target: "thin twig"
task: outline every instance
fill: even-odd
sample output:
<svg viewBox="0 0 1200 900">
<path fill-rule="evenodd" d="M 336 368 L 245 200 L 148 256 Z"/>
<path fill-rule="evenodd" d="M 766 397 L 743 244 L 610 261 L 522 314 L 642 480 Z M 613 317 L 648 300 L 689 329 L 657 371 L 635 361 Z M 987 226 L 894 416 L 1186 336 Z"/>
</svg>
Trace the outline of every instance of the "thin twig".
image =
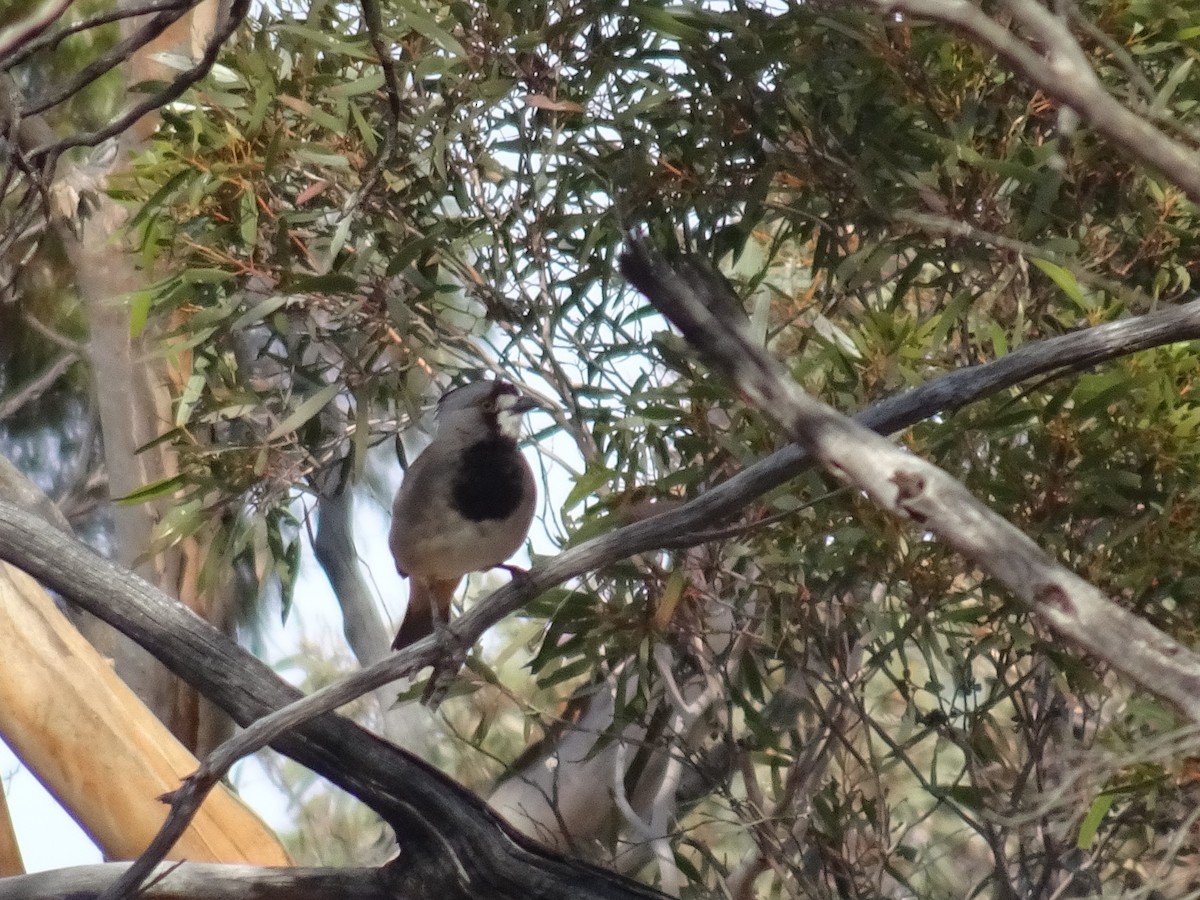
<svg viewBox="0 0 1200 900">
<path fill-rule="evenodd" d="M 135 7 L 120 7 L 88 18 L 49 33 L 43 33 L 33 40 L 23 39 L 13 53 L 5 57 L 0 49 L 0 70 L 8 70 L 21 63 L 38 52 L 45 50 L 52 50 L 68 37 L 88 30 L 128 19 L 176 9 L 183 9 L 195 5 L 196 0 L 162 0 Z M 71 4 L 71 0 L 64 0 L 63 10 Z"/>
<path fill-rule="evenodd" d="M 228 13 L 223 24 L 215 30 L 203 55 L 196 65 L 180 74 L 162 90 L 137 104 L 103 128 L 94 131 L 75 134 L 36 148 L 28 156 L 44 168 L 51 167 L 59 155 L 68 149 L 81 146 L 94 146 L 123 133 L 145 115 L 163 107 L 179 97 L 190 87 L 204 78 L 212 68 L 223 45 L 233 33 L 249 10 L 250 0 L 230 0 Z"/>
<path fill-rule="evenodd" d="M 23 111 L 26 116 L 35 116 L 57 106 L 111 70 L 127 62 L 137 52 L 150 43 L 186 14 L 190 7 L 198 4 L 202 0 L 193 0 L 188 8 L 163 10 L 155 15 L 134 32 L 83 68 L 68 82 L 56 86 L 41 96 L 28 102 Z"/>
</svg>

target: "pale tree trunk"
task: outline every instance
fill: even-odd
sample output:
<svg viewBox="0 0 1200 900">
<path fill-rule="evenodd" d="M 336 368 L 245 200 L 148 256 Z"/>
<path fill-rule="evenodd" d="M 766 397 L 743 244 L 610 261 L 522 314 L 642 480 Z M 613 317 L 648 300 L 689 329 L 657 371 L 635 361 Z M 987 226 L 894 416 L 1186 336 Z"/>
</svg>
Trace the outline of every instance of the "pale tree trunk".
<svg viewBox="0 0 1200 900">
<path fill-rule="evenodd" d="M 68 177 L 61 182 L 68 187 L 56 195 L 59 217 L 56 224 L 74 274 L 74 281 L 91 331 L 87 351 L 95 388 L 111 499 L 118 499 L 145 485 L 177 474 L 175 455 L 166 442 L 138 451 L 172 426 L 171 385 L 186 379 L 186 357 L 169 358 L 152 328 L 133 336 L 129 300 L 133 292 L 146 289 L 156 275 L 140 268 L 137 254 L 123 230 L 127 211 L 103 192 L 103 181 L 123 165 L 128 153 L 152 134 L 158 120 L 148 115 L 126 134 L 112 170 L 96 175 L 93 186 Z M 80 626 L 99 651 L 113 660 L 118 673 L 185 745 L 201 756 L 228 734 L 228 721 L 140 648 L 103 624 L 91 619 Z M 155 526 L 171 506 L 168 501 L 111 506 L 118 560 L 222 629 L 230 629 L 232 600 L 215 590 L 203 597 L 198 588 L 198 576 L 204 549 L 190 538 L 165 551 L 147 556 Z M 168 80 L 176 73 L 152 57 L 164 52 L 195 58 L 215 27 L 222 5 L 220 0 L 207 0 L 134 55 L 125 71 L 129 84 L 152 78 Z M 79 207 L 78 198 L 85 189 L 90 201 L 85 215 Z"/>
<path fill-rule="evenodd" d="M 0 620 L 14 626 L 0 668 L 0 729 L 13 749 L 110 858 L 135 858 L 155 836 L 168 810 L 159 797 L 175 789 L 200 763 L 170 734 L 59 611 L 44 590 L 29 576 L 10 565 L 0 565 Z M 271 831 L 224 785 L 206 800 L 199 816 L 171 852 L 172 858 L 287 866 L 289 858 Z M 0 856 L 3 860 L 3 837 L 0 833 Z"/>
<path fill-rule="evenodd" d="M 0 783 L 0 878 L 23 874 L 25 870 L 5 796 L 3 783 Z"/>
<path fill-rule="evenodd" d="M 0 662 L 0 736 L 109 858 L 132 858 L 140 854 L 156 834 L 168 811 L 160 797 L 176 789 L 200 764 L 82 636 L 34 579 L 12 565 L 0 563 L 0 625 L 8 637 Z M 291 861 L 271 830 L 224 785 L 204 802 L 200 815 L 171 852 L 171 858 L 283 866 Z M 64 532 L 70 529 L 57 507 L 4 458 L 0 456 L 0 498 L 19 504 Z M 21 860 L 0 793 L 0 876 L 21 873 Z"/>
</svg>

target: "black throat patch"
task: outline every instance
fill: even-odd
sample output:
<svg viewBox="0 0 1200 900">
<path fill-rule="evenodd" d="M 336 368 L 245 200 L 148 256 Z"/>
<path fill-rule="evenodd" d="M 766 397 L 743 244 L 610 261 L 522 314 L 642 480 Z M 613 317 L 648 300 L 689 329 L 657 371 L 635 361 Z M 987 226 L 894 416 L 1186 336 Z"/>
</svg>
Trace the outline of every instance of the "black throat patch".
<svg viewBox="0 0 1200 900">
<path fill-rule="evenodd" d="M 465 451 L 453 489 L 453 498 L 455 510 L 470 521 L 501 520 L 507 518 L 517 509 L 524 497 L 525 487 L 520 454 L 515 441 L 498 434 L 476 442 Z"/>
</svg>

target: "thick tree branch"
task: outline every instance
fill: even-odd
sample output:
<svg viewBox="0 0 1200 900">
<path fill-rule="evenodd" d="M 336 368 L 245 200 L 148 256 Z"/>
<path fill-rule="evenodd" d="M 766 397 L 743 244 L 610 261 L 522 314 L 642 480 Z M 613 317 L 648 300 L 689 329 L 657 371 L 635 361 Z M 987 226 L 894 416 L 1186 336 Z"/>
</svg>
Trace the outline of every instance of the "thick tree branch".
<svg viewBox="0 0 1200 900">
<path fill-rule="evenodd" d="M 1182 305 L 1022 346 L 1008 355 L 984 365 L 957 370 L 871 406 L 854 418 L 859 424 L 881 434 L 889 434 L 911 426 L 931 416 L 951 412 L 1035 377 L 1066 375 L 1146 349 L 1176 342 L 1200 339 L 1200 299 Z M 587 541 L 533 567 L 526 578 L 503 587 L 467 611 L 452 627 L 464 644 L 473 644 L 488 628 L 550 587 L 637 553 L 668 547 L 690 546 L 716 522 L 725 519 L 753 500 L 800 474 L 814 462 L 806 449 L 796 443 L 775 453 L 678 508 Z"/>
<path fill-rule="evenodd" d="M 992 363 L 954 372 L 871 407 L 857 418 L 862 425 L 882 433 L 891 433 L 937 413 L 949 412 L 1033 377 L 1056 373 L 1067 373 L 1135 352 L 1175 341 L 1200 338 L 1200 305 L 1199 301 L 1027 345 Z M 723 518 L 807 468 L 813 461 L 804 449 L 795 444 L 754 465 L 682 507 L 595 538 L 534 567 L 525 578 L 501 588 L 467 612 L 452 626 L 463 646 L 472 646 L 484 631 L 549 588 L 639 552 L 668 547 L 690 546 L 705 537 L 713 521 Z M 152 852 L 141 861 L 146 867 L 160 859 L 183 829 L 209 789 L 220 780 L 237 760 L 266 746 L 299 724 L 336 708 L 441 659 L 433 638 L 428 639 L 352 674 L 262 719 L 220 747 L 173 798 L 173 809 Z"/>
<path fill-rule="evenodd" d="M 354 795 L 376 811 L 396 830 L 402 853 L 386 873 L 398 894 L 427 896 L 440 893 L 447 898 L 609 898 L 660 897 L 657 892 L 603 870 L 552 853 L 510 830 L 481 800 L 427 764 L 332 713 L 307 722 L 273 741 L 272 746 Z M 7 500 L 0 500 L 0 556 L 128 635 L 245 726 L 301 696 L 264 665 L 178 602 Z M 420 653 L 410 650 L 408 659 L 420 659 Z"/>
<path fill-rule="evenodd" d="M 1193 722 L 1200 722 L 1200 656 L 1104 596 L 1101 592 L 1051 559 L 1030 538 L 978 500 L 952 477 L 803 392 L 775 359 L 753 341 L 738 299 L 722 276 L 692 257 L 670 264 L 636 237 L 621 258 L 621 270 L 710 362 L 726 374 L 754 403 L 769 414 L 832 475 L 869 495 L 881 508 L 930 532 L 1009 588 L 1028 608 L 1074 645 L 1095 655 L 1148 690 L 1175 703 Z"/>
<path fill-rule="evenodd" d="M 137 894 L 138 900 L 195 900 L 200 897 L 227 900 L 343 900 L 349 896 L 357 900 L 395 900 L 399 896 L 385 869 L 335 868 L 269 868 L 242 865 L 187 863 L 166 863 L 157 868 L 146 887 Z M 0 881 L 0 900 L 96 900 L 102 891 L 114 885 L 131 865 L 117 862 L 99 865 L 81 866 L 26 875 Z"/>
<path fill-rule="evenodd" d="M 869 408 L 858 419 L 861 424 L 886 434 L 901 429 L 933 414 L 953 410 L 1035 376 L 1070 372 L 1154 346 L 1200 337 L 1200 300 L 1184 305 L 1032 344 L 989 364 L 957 371 Z M 689 543 L 689 535 L 701 534 L 713 524 L 802 471 L 811 461 L 803 447 L 792 446 L 751 467 L 683 507 L 596 538 L 533 568 L 528 578 L 500 589 L 457 621 L 456 630 L 465 644 L 472 644 L 491 625 L 545 589 L 638 552 Z M 436 659 L 437 651 L 430 639 L 299 701 L 292 708 L 257 723 L 211 758 L 196 783 L 180 794 L 181 814 L 173 819 L 186 823 L 185 805 L 203 794 L 204 786 L 239 757 L 273 741 L 300 722 L 340 706 Z M 269 710 L 259 707 L 257 712 L 242 711 L 239 722 L 261 717 Z M 0 523 L 0 556 L 8 553 L 4 524 Z M 69 595 L 76 585 L 68 578 L 69 585 L 50 583 Z M 280 707 L 298 696 L 287 688 L 288 696 L 276 698 Z M 5 557 L 31 571 L 18 557 Z M 415 827 L 426 824 L 418 815 Z"/>
</svg>

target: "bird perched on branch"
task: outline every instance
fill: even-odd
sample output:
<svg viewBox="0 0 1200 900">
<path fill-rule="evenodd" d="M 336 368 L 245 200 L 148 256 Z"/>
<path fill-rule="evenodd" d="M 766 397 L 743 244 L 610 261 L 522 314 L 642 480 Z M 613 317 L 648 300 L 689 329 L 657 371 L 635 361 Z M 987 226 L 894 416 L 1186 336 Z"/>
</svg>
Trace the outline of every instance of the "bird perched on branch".
<svg viewBox="0 0 1200 900">
<path fill-rule="evenodd" d="M 389 543 L 399 574 L 410 579 L 410 596 L 404 619 L 392 646 L 399 650 L 431 633 L 437 623 L 447 623 L 452 597 L 464 574 L 500 566 L 519 548 L 528 534 L 536 502 L 536 487 L 532 472 L 517 444 L 522 415 L 541 404 L 519 393 L 513 385 L 499 380 L 482 380 L 451 390 L 438 403 L 436 436 L 408 469 L 394 501 Z"/>
</svg>

